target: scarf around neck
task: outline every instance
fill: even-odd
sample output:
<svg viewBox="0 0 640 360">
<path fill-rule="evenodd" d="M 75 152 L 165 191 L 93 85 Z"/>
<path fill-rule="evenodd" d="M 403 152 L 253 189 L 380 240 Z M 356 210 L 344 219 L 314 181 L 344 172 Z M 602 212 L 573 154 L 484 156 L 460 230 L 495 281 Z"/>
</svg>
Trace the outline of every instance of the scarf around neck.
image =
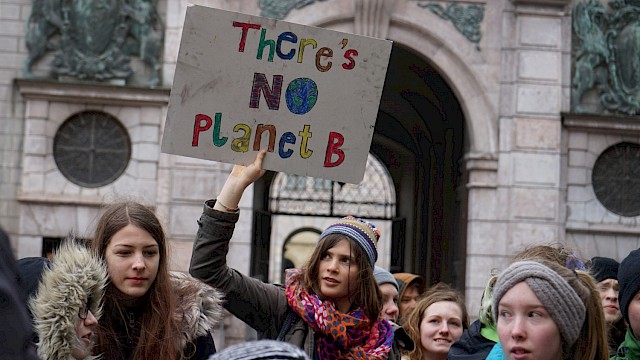
<svg viewBox="0 0 640 360">
<path fill-rule="evenodd" d="M 376 359 L 386 359 L 391 349 L 393 338 L 393 331 L 389 322 L 380 316 L 372 323 L 362 309 L 358 308 L 346 314 L 338 311 L 333 301 L 329 300 L 322 300 L 314 293 L 305 289 L 301 281 L 303 273 L 301 269 L 288 269 L 286 273 L 285 291 L 288 303 L 292 310 L 304 320 L 316 333 L 316 343 L 317 353 L 322 360 L 347 359 L 365 360 Z"/>
</svg>

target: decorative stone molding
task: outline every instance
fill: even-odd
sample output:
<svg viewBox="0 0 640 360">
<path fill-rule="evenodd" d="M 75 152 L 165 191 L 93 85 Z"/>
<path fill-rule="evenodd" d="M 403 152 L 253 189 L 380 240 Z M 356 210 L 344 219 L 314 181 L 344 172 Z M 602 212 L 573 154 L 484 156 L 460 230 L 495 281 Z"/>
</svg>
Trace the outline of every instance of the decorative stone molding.
<svg viewBox="0 0 640 360">
<path fill-rule="evenodd" d="M 61 82 L 50 80 L 16 79 L 15 82 L 22 96 L 26 99 L 40 99 L 73 102 L 128 105 L 166 105 L 168 102 L 170 89 L 150 88 L 141 88 L 109 85 L 96 83 L 81 83 Z"/>
<path fill-rule="evenodd" d="M 469 180 L 467 184 L 467 188 L 497 188 L 498 165 L 498 159 L 487 154 L 468 153 L 464 158 L 466 170 L 469 172 Z"/>
<path fill-rule="evenodd" d="M 609 115 L 582 114 L 570 113 L 563 113 L 562 118 L 563 126 L 571 130 L 575 130 L 600 133 L 630 135 L 636 135 L 640 134 L 640 123 L 636 117 Z"/>
<path fill-rule="evenodd" d="M 395 5 L 396 0 L 355 0 L 355 30 L 356 34 L 385 39 L 388 32 L 391 14 Z"/>
</svg>

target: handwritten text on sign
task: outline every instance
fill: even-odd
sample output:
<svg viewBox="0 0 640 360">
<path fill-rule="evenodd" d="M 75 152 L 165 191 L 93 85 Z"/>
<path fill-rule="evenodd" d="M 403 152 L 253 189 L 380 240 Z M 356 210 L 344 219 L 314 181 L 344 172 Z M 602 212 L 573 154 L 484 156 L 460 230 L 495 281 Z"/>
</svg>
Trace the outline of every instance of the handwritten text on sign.
<svg viewBox="0 0 640 360">
<path fill-rule="evenodd" d="M 362 179 L 375 123 L 391 46 L 391 42 L 361 36 L 192 5 L 188 6 L 162 144 L 162 152 L 246 165 L 254 160 L 256 152 L 263 148 L 269 151 L 264 163 L 266 169 L 355 183 Z"/>
</svg>

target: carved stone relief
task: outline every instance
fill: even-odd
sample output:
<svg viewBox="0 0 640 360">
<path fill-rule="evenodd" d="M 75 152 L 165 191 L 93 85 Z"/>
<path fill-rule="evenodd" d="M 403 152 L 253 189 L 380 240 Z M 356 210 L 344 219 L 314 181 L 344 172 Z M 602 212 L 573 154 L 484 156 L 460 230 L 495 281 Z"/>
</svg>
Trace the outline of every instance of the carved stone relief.
<svg viewBox="0 0 640 360">
<path fill-rule="evenodd" d="M 33 67 L 49 53 L 53 52 L 53 59 L 50 64 L 50 77 L 61 79 L 68 77 L 84 80 L 101 81 L 114 79 L 127 80 L 132 76 L 133 72 L 130 62 L 132 56 L 138 57 L 149 69 L 148 86 L 160 86 L 161 59 L 164 39 L 164 28 L 155 6 L 155 0 L 35 0 L 26 27 L 26 45 L 29 53 L 24 65 L 24 77 L 34 77 Z"/>
<path fill-rule="evenodd" d="M 607 7 L 597 0 L 587 0 L 576 5 L 573 14 L 573 67 L 571 105 L 572 111 L 579 113 L 618 113 L 636 116 L 640 111 L 640 4 L 632 0 L 613 0 L 608 2 Z"/>
</svg>

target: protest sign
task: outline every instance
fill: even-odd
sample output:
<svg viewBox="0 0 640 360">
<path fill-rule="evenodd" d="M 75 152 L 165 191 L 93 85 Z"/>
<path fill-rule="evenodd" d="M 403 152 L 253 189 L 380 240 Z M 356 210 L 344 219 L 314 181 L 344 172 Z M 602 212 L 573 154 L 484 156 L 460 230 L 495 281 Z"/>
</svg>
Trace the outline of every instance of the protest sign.
<svg viewBox="0 0 640 360">
<path fill-rule="evenodd" d="M 269 150 L 263 164 L 266 169 L 357 184 L 362 180 L 372 138 L 391 48 L 389 41 L 200 6 L 190 5 L 187 10 L 162 141 L 162 152 L 237 164 L 250 164 L 260 149 Z"/>
</svg>

